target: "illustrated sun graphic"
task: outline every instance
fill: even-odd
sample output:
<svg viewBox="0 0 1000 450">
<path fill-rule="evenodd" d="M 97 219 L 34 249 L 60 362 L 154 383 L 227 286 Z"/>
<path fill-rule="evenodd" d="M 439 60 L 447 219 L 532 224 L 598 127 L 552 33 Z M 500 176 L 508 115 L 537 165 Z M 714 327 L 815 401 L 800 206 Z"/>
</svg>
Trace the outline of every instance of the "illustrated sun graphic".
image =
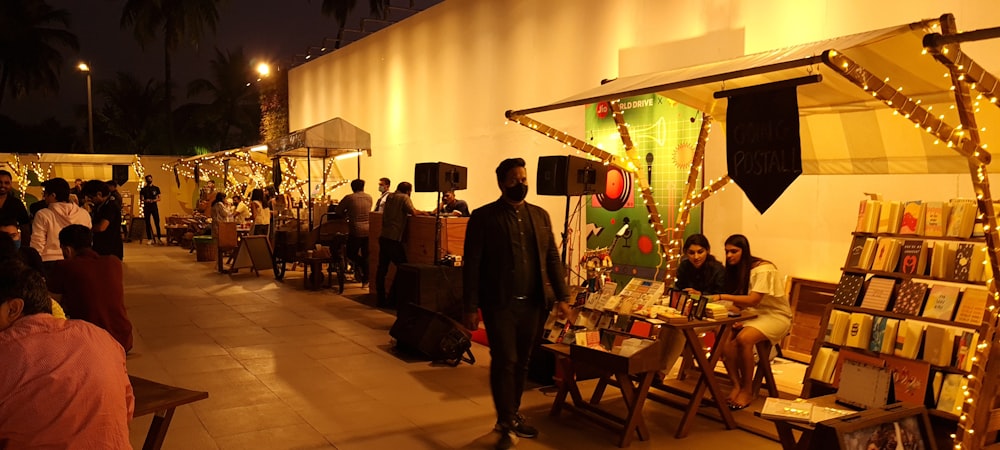
<svg viewBox="0 0 1000 450">
<path fill-rule="evenodd" d="M 691 164 L 693 159 L 694 149 L 692 145 L 688 143 L 680 143 L 677 147 L 674 153 L 674 162 L 677 168 L 686 170 Z"/>
</svg>

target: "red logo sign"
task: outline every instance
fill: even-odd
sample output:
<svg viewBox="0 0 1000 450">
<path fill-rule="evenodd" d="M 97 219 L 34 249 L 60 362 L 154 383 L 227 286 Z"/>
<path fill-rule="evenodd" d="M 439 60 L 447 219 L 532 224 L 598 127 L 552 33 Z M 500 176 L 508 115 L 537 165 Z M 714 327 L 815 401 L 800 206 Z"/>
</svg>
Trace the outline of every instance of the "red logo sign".
<svg viewBox="0 0 1000 450">
<path fill-rule="evenodd" d="M 610 106 L 608 102 L 601 102 L 596 105 L 596 111 L 598 118 L 602 119 L 607 117 L 611 110 Z"/>
</svg>

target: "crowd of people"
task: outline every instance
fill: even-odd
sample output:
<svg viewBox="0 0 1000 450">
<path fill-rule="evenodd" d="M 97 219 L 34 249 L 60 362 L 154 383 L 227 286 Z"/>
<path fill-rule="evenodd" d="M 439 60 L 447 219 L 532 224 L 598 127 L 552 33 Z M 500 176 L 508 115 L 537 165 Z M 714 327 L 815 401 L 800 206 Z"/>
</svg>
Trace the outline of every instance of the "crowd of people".
<svg viewBox="0 0 1000 450">
<path fill-rule="evenodd" d="M 62 439 L 93 443 L 103 448 L 126 448 L 133 400 L 123 360 L 132 347 L 132 326 L 126 313 L 123 283 L 122 203 L 114 183 L 95 180 L 70 184 L 60 177 L 44 181 L 42 198 L 29 209 L 12 191 L 12 175 L 0 169 L 0 356 L 13 371 L 0 371 L 0 392 L 15 394 L 0 396 L 0 448 L 58 446 Z M 531 352 L 550 310 L 570 321 L 575 316 L 548 212 L 525 201 L 528 185 L 524 159 L 514 158 L 502 161 L 495 171 L 500 198 L 469 213 L 469 205 L 449 191 L 434 211 L 418 211 L 411 200 L 412 183 L 401 181 L 391 193 L 389 178 L 380 178 L 378 199 L 366 193 L 364 179 L 352 180 L 351 192 L 328 211 L 348 221 L 347 255 L 362 286 L 370 282 L 369 263 L 370 214 L 377 211 L 382 217 L 375 285 L 378 307 L 394 307 L 386 292 L 385 280 L 390 264 L 405 264 L 404 233 L 410 216 L 438 214 L 470 217 L 465 237 L 463 279 L 464 325 L 474 331 L 482 319 L 491 346 L 490 385 L 496 412 L 497 449 L 513 448 L 517 438 L 534 438 L 538 433 L 519 411 Z M 749 239 L 736 233 L 725 240 L 725 261 L 716 260 L 707 237 L 697 233 L 686 238 L 674 287 L 727 304 L 733 311 L 750 311 L 755 317 L 738 324 L 736 335 L 719 345 L 734 388 L 726 400 L 732 410 L 744 408 L 753 400 L 754 347 L 761 341 L 777 342 L 789 332 L 792 315 L 776 265 L 751 253 Z M 217 223 L 237 221 L 253 225 L 255 234 L 267 234 L 275 202 L 266 190 L 254 189 L 246 202 L 238 195 L 227 202 L 225 194 L 211 190 L 211 201 L 198 206 Z M 147 218 L 146 231 L 151 243 L 160 240 L 158 206 L 162 194 L 147 175 L 139 194 Z M 72 405 L 61 412 L 56 404 Z M 79 375 L 63 378 L 71 370 Z M 104 411 L 96 416 L 85 411 Z"/>
<path fill-rule="evenodd" d="M 124 361 L 132 347 L 132 327 L 125 308 L 122 259 L 121 198 L 106 181 L 77 182 L 73 188 L 64 178 L 52 178 L 42 183 L 42 198 L 29 210 L 12 190 L 12 175 L 0 169 L 0 354 L 6 370 L 0 371 L 0 448 L 130 448 L 128 426 L 135 404 Z"/>
</svg>

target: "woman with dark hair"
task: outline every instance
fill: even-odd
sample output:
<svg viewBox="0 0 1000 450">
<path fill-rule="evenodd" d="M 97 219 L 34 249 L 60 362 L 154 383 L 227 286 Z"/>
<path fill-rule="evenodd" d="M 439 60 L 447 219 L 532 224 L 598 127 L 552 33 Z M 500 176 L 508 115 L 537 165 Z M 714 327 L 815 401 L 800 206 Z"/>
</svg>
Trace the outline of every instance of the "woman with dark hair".
<svg viewBox="0 0 1000 450">
<path fill-rule="evenodd" d="M 226 194 L 222 192 L 217 192 L 211 206 L 211 216 L 214 224 L 218 224 L 224 222 L 231 222 L 231 215 L 225 201 Z"/>
<path fill-rule="evenodd" d="M 735 337 L 722 344 L 723 359 L 734 387 L 727 401 L 731 409 L 743 409 L 753 401 L 752 383 L 755 365 L 754 350 L 757 343 L 768 340 L 774 344 L 787 334 L 791 326 L 792 312 L 784 291 L 784 283 L 775 265 L 768 261 L 752 255 L 749 243 L 745 236 L 737 234 L 729 237 L 725 242 L 726 262 L 725 293 L 712 297 L 716 301 L 729 301 L 735 306 L 758 316 L 737 325 L 739 329 Z M 770 355 L 758 355 L 763 359 Z"/>
<path fill-rule="evenodd" d="M 253 235 L 269 235 L 269 226 L 271 222 L 271 212 L 268 206 L 264 190 L 257 188 L 252 191 L 250 196 L 251 204 L 251 216 L 254 224 Z"/>
<path fill-rule="evenodd" d="M 725 267 L 710 252 L 710 244 L 707 238 L 701 234 L 694 234 L 685 239 L 683 250 L 685 257 L 678 267 L 675 285 L 675 289 L 689 290 L 704 294 L 716 294 L 724 292 L 725 280 Z"/>
</svg>

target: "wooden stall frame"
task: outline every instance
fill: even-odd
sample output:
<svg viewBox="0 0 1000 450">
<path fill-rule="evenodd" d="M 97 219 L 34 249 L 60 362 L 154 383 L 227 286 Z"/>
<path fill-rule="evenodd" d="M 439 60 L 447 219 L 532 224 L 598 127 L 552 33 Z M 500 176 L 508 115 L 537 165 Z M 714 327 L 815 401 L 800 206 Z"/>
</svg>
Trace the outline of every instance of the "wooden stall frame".
<svg viewBox="0 0 1000 450">
<path fill-rule="evenodd" d="M 924 46 L 948 70 L 961 124 L 953 127 L 920 105 L 920 101 L 903 94 L 900 88 L 890 84 L 888 74 L 876 74 L 834 49 L 825 50 L 820 56 L 808 59 L 812 63 L 821 63 L 880 101 L 967 159 L 972 183 L 985 224 L 984 229 L 993 276 L 988 282 L 990 295 L 988 310 L 991 314 L 981 328 L 982 343 L 977 346 L 974 361 L 987 361 L 976 365 L 969 377 L 969 384 L 955 439 L 955 450 L 990 448 L 1000 449 L 1000 444 L 988 445 L 996 440 L 1000 425 L 1000 398 L 1000 348 L 995 345 L 997 328 L 1000 323 L 1000 300 L 996 280 L 1000 278 L 1000 242 L 987 169 L 992 157 L 981 144 L 975 115 L 976 109 L 969 89 L 979 91 L 978 99 L 988 97 L 990 103 L 996 108 L 1000 81 L 960 50 L 961 38 L 943 39 L 957 34 L 954 15 L 945 14 L 940 17 L 942 34 L 926 34 Z M 593 102 L 564 102 L 554 107 L 515 111 L 508 110 L 505 114 L 508 119 L 609 164 L 614 163 L 635 174 L 642 163 L 634 148 L 618 102 L 625 96 L 663 90 L 654 88 L 621 92 L 618 98 L 607 97 L 609 101 L 625 150 L 625 156 L 617 156 L 527 116 L 527 113 Z M 679 236 L 683 236 L 688 211 L 725 186 L 730 180 L 728 175 L 712 182 L 710 186 L 695 194 L 693 187 L 689 186 L 676 225 L 670 229 L 665 228 L 653 199 L 651 188 L 641 175 L 636 178 L 663 256 L 668 259 L 668 267 L 676 268 L 681 254 Z M 689 181 L 696 180 L 700 167 L 694 162 L 702 162 L 711 116 L 703 114 L 702 129 L 689 172 Z M 728 77 L 734 78 L 788 68 L 781 64 L 770 67 L 756 67 L 731 73 L 711 81 L 723 81 Z M 989 399 L 981 409 L 974 399 Z M 668 269 L 665 281 L 671 280 L 673 275 Z M 996 32 L 987 37 L 1000 37 Z"/>
</svg>

